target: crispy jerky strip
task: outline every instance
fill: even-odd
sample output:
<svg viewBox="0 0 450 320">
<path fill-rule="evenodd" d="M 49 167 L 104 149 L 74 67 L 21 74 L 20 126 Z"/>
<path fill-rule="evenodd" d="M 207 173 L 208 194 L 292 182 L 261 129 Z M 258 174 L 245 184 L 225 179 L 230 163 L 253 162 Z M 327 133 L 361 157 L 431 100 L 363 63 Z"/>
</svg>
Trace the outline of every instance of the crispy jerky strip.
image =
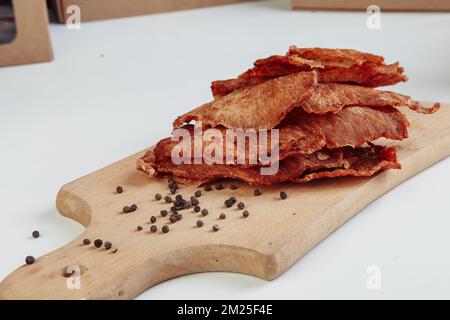
<svg viewBox="0 0 450 320">
<path fill-rule="evenodd" d="M 228 94 L 236 90 L 262 83 L 270 79 L 301 71 L 316 69 L 319 75 L 319 82 L 351 83 L 371 87 L 390 85 L 403 81 L 407 81 L 407 77 L 403 75 L 404 70 L 397 63 L 389 65 L 384 65 L 384 58 L 371 54 L 349 49 L 298 48 L 292 45 L 285 56 L 272 56 L 264 59 L 260 59 L 255 62 L 253 67 L 234 79 L 214 81 L 211 85 L 211 89 L 214 97 L 217 98 Z"/>
<path fill-rule="evenodd" d="M 320 83 L 314 91 L 312 95 L 302 103 L 300 107 L 305 111 L 309 113 L 322 114 L 330 112 L 334 113 L 338 112 L 344 108 L 350 106 L 356 106 L 383 107 L 396 106 L 394 107 L 404 106 L 420 113 L 433 113 L 439 108 L 439 104 L 435 104 L 433 108 L 425 108 L 418 102 L 414 101 L 408 96 L 389 91 L 383 91 L 370 88 L 347 84 L 327 83 Z"/>
<path fill-rule="evenodd" d="M 397 110 L 393 108 L 384 108 L 376 109 L 354 106 L 346 108 L 335 114 L 318 115 L 306 113 L 298 109 L 292 110 L 279 127 L 279 159 L 281 160 L 291 155 L 308 155 L 325 147 L 330 148 L 337 148 L 345 146 L 359 147 L 368 141 L 373 141 L 382 137 L 397 140 L 402 140 L 408 136 L 407 127 L 408 123 L 405 117 Z M 155 155 L 158 160 L 171 157 L 172 151 L 179 143 L 179 141 L 173 141 L 169 138 L 165 138 L 158 143 L 154 151 Z M 226 144 L 226 131 L 224 127 L 219 128 L 224 144 L 223 155 L 229 154 L 237 155 L 236 141 L 231 145 Z M 255 154 L 259 155 L 258 144 L 250 146 L 246 140 L 245 151 L 246 160 L 245 164 L 250 165 L 249 154 Z M 191 158 L 194 159 L 194 131 L 192 125 L 188 125 L 183 128 L 189 131 L 191 139 Z M 207 140 L 203 142 L 203 149 L 210 145 L 211 141 Z M 270 139 L 266 148 L 270 151 Z"/>
<path fill-rule="evenodd" d="M 381 170 L 394 169 L 400 169 L 401 165 L 397 162 L 396 151 L 396 147 L 385 148 L 387 147 L 373 146 L 368 148 L 346 149 L 344 158 L 351 164 L 349 167 L 345 166 L 342 168 L 336 168 L 328 170 L 306 171 L 297 178 L 292 179 L 293 182 L 304 183 L 313 180 L 325 178 L 333 178 L 347 176 L 351 176 L 366 177 L 374 175 L 377 172 Z"/>
<path fill-rule="evenodd" d="M 191 120 L 200 121 L 205 125 L 213 127 L 221 125 L 228 128 L 255 129 L 269 129 L 275 127 L 286 115 L 291 110 L 299 105 L 312 94 L 313 89 L 317 84 L 315 71 L 309 72 L 301 72 L 269 80 L 256 86 L 246 88 L 205 104 L 194 110 L 176 119 L 174 123 L 174 128 L 180 127 L 184 123 L 190 122 Z"/>
<path fill-rule="evenodd" d="M 319 178 L 349 175 L 358 176 L 369 176 L 381 170 L 401 167 L 396 160 L 396 148 L 374 147 L 366 148 L 345 148 L 333 150 L 323 150 L 307 156 L 298 156 L 290 157 L 280 162 L 280 167 L 276 175 L 260 175 L 260 167 L 244 168 L 236 166 L 198 164 L 200 165 L 187 164 L 175 165 L 169 160 L 154 163 L 154 155 L 150 151 L 138 164 L 139 169 L 153 175 L 161 176 L 172 175 L 185 181 L 194 181 L 201 184 L 224 178 L 229 178 L 241 180 L 253 185 L 257 184 L 268 185 L 287 181 L 304 182 Z"/>
</svg>

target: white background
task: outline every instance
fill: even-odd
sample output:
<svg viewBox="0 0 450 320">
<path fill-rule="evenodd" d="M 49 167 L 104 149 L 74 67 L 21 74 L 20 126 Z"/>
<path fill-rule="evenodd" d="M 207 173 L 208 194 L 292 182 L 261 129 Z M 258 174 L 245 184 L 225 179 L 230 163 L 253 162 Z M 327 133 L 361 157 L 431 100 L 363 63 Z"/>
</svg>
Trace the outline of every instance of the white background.
<svg viewBox="0 0 450 320">
<path fill-rule="evenodd" d="M 288 45 L 353 48 L 385 55 L 387 62 L 401 61 L 411 81 L 396 86 L 395 90 L 422 100 L 450 102 L 450 13 L 382 13 L 381 30 L 367 30 L 365 13 L 291 12 L 287 1 L 263 1 L 235 5 L 82 24 L 81 30 L 70 31 L 63 25 L 51 24 L 50 31 L 56 57 L 52 63 L 0 68 L 0 280 L 22 263 L 26 255 L 40 256 L 68 242 L 82 232 L 82 226 L 58 215 L 54 205 L 55 196 L 61 185 L 153 144 L 169 134 L 171 121 L 178 115 L 211 99 L 209 84 L 211 80 L 233 77 L 248 68 L 255 59 L 287 51 Z M 450 298 L 450 160 L 446 159 L 398 187 L 372 204 L 318 246 L 297 264 L 272 282 L 238 274 L 216 273 L 192 275 L 164 282 L 141 295 L 140 299 L 203 298 Z M 381 270 L 382 289 L 373 291 L 366 289 L 366 267 L 377 264 Z M 39 229 L 43 236 L 35 241 L 29 237 L 33 229 Z"/>
</svg>

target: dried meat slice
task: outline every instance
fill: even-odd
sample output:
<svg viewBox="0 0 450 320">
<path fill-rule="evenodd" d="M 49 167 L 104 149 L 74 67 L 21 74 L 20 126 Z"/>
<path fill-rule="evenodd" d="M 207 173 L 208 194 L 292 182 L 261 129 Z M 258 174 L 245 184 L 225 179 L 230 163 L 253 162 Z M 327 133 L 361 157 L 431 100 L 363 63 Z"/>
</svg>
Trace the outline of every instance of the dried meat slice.
<svg viewBox="0 0 450 320">
<path fill-rule="evenodd" d="M 239 166 L 231 166 L 223 164 L 185 164 L 175 165 L 170 159 L 166 159 L 156 162 L 153 152 L 149 151 L 138 163 L 138 169 L 148 173 L 149 175 L 164 176 L 174 176 L 175 179 L 180 178 L 184 180 L 201 184 L 225 178 L 241 180 L 253 185 L 269 185 L 288 181 L 298 176 L 305 170 L 314 170 L 344 166 L 343 154 L 342 150 L 325 150 L 320 152 L 305 156 L 298 156 L 290 157 L 280 162 L 278 171 L 272 175 L 261 175 L 261 166 L 247 168 Z"/>
<path fill-rule="evenodd" d="M 235 79 L 213 81 L 211 84 L 211 89 L 215 98 L 216 98 L 226 95 L 234 90 L 259 84 L 273 78 L 304 71 L 310 71 L 316 68 L 322 68 L 322 64 L 296 56 L 280 55 L 274 55 L 267 58 L 258 60 L 254 63 L 254 67 L 241 74 Z"/>
<path fill-rule="evenodd" d="M 324 114 L 329 112 L 336 113 L 346 107 L 353 106 L 366 106 L 375 108 L 380 107 L 388 107 L 392 106 L 397 107 L 404 106 L 420 113 L 433 113 L 439 108 L 439 104 L 435 104 L 432 108 L 423 107 L 419 102 L 414 101 L 408 96 L 389 91 L 383 91 L 361 86 L 345 84 L 329 83 L 319 83 L 312 95 L 301 104 L 300 108 L 309 113 Z"/>
<path fill-rule="evenodd" d="M 228 94 L 236 90 L 262 83 L 270 79 L 302 71 L 317 70 L 319 77 L 319 82 L 329 83 L 328 82 L 356 84 L 371 87 L 391 85 L 403 81 L 407 81 L 407 77 L 403 74 L 404 70 L 396 63 L 389 65 L 384 64 L 384 57 L 349 49 L 299 48 L 291 45 L 288 52 L 285 56 L 278 55 L 258 60 L 254 63 L 254 67 L 241 74 L 235 79 L 212 81 L 211 88 L 214 98 L 218 98 Z"/>
<path fill-rule="evenodd" d="M 325 149 L 306 156 L 293 156 L 281 161 L 278 172 L 273 175 L 260 175 L 260 167 L 242 168 L 238 166 L 196 164 L 186 164 L 176 165 L 168 159 L 155 163 L 154 154 L 150 151 L 144 156 L 138 164 L 138 168 L 150 175 L 163 176 L 172 176 L 176 179 L 191 183 L 202 184 L 225 178 L 237 179 L 253 185 L 269 185 L 289 181 L 300 183 L 322 178 L 345 176 L 370 176 L 381 170 L 401 168 L 396 158 L 396 147 L 390 147 L 372 146 L 365 148 L 344 148 L 332 150 Z"/>
<path fill-rule="evenodd" d="M 337 67 L 348 68 L 357 65 L 361 65 L 367 62 L 370 62 L 378 64 L 384 64 L 384 57 L 368 53 L 367 53 L 352 49 L 340 49 L 318 48 L 300 48 L 294 45 L 289 47 L 287 55 L 291 57 L 296 56 L 304 59 L 311 60 L 321 63 L 324 66 L 328 68 Z"/>
<path fill-rule="evenodd" d="M 400 169 L 401 167 L 397 160 L 396 147 L 384 147 L 372 145 L 370 148 L 358 148 L 354 149 L 350 148 L 346 148 L 344 154 L 344 158 L 348 164 L 341 168 L 336 168 L 329 170 L 306 171 L 292 180 L 293 182 L 304 183 L 313 180 L 328 178 L 333 178 L 346 176 L 367 177 L 371 176 L 380 171 L 391 169 Z"/>
<path fill-rule="evenodd" d="M 299 109 L 293 109 L 278 127 L 279 131 L 279 139 L 277 144 L 279 148 L 279 155 L 277 159 L 281 160 L 292 155 L 307 155 L 326 147 L 332 149 L 347 146 L 358 147 L 369 141 L 374 141 L 382 137 L 395 140 L 401 140 L 408 137 L 408 123 L 404 115 L 394 108 L 380 108 L 376 109 L 356 106 L 346 108 L 335 114 L 320 115 L 307 113 Z M 186 148 L 190 154 L 191 159 L 202 160 L 203 151 L 214 142 L 201 134 L 197 139 L 194 133 L 194 126 L 188 125 L 183 127 L 189 135 Z M 154 151 L 157 159 L 171 158 L 172 152 L 180 143 L 177 139 L 166 138 L 159 142 Z M 227 137 L 227 130 L 223 127 L 218 127 L 221 145 L 223 143 L 223 155 L 234 155 L 234 162 L 227 164 L 236 164 L 238 151 L 237 142 L 234 138 L 228 144 Z M 257 165 L 249 160 L 251 153 L 257 160 L 260 153 L 257 143 L 251 145 L 245 140 L 244 150 L 240 150 L 245 156 L 245 165 Z M 271 149 L 271 131 L 268 132 L 267 148 L 264 152 Z M 199 159 L 195 158 L 195 145 L 200 147 Z M 180 156 L 185 155 L 180 152 Z"/>
<path fill-rule="evenodd" d="M 403 74 L 404 70 L 398 63 L 386 65 L 380 65 L 369 62 L 359 65 L 348 68 L 334 68 L 318 70 L 319 82 L 326 83 L 342 83 L 355 84 L 370 87 L 376 87 L 392 85 L 401 82 L 405 82 L 409 79 Z"/>
<path fill-rule="evenodd" d="M 299 72 L 283 77 L 272 79 L 255 86 L 245 88 L 205 104 L 190 112 L 177 118 L 174 122 L 174 128 L 180 127 L 183 123 L 188 123 L 193 120 L 200 122 L 207 126 L 216 127 L 220 125 L 229 128 L 239 128 L 244 130 L 251 129 L 270 129 L 275 127 L 286 115 L 290 111 L 299 105 L 312 94 L 313 89 L 317 86 L 317 79 L 315 70 L 310 72 Z"/>
</svg>

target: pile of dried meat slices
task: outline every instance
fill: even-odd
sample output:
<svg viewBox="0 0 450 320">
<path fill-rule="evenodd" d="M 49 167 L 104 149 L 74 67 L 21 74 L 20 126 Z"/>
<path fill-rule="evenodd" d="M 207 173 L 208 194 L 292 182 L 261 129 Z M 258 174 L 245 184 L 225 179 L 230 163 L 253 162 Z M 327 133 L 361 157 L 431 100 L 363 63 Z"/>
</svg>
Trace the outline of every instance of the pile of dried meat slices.
<svg viewBox="0 0 450 320">
<path fill-rule="evenodd" d="M 372 88 L 408 81 L 399 64 L 384 64 L 384 57 L 349 49 L 299 48 L 293 45 L 285 55 L 275 55 L 255 62 L 253 67 L 234 79 L 215 81 L 210 85 L 215 99 L 177 118 L 174 122 L 174 129 L 181 127 L 192 132 L 194 128 L 191 122 L 201 122 L 203 130 L 214 127 L 225 135 L 226 129 L 279 129 L 279 152 L 278 159 L 279 169 L 275 175 L 262 175 L 260 171 L 262 164 L 229 164 L 225 161 L 221 164 L 175 164 L 171 159 L 172 149 L 179 143 L 169 138 L 161 140 L 155 148 L 138 161 L 138 169 L 156 176 L 172 176 L 175 180 L 199 185 L 223 178 L 237 179 L 252 184 L 272 184 L 288 181 L 302 183 L 315 179 L 345 176 L 370 176 L 382 170 L 399 169 L 396 148 L 376 145 L 371 142 L 380 138 L 402 140 L 408 137 L 408 121 L 397 107 L 407 107 L 419 113 L 429 114 L 439 110 L 439 103 L 427 109 L 407 96 L 389 91 L 381 91 Z M 234 145 L 224 147 L 234 149 Z"/>
</svg>

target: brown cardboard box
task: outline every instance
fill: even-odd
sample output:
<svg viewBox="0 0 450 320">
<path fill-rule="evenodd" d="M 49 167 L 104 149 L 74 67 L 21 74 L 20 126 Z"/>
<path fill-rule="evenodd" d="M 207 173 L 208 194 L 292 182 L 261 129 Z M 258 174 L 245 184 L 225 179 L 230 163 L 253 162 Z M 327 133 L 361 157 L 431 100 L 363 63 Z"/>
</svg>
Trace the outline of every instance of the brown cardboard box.
<svg viewBox="0 0 450 320">
<path fill-rule="evenodd" d="M 381 10 L 392 11 L 450 11 L 450 0 L 292 0 L 292 8 L 295 9 L 344 10 L 366 10 L 369 5 L 375 5 L 379 6 Z"/>
<path fill-rule="evenodd" d="M 67 13 L 67 8 L 71 5 L 76 5 L 80 7 L 81 15 L 81 21 L 88 21 L 142 15 L 147 14 L 189 9 L 209 6 L 226 4 L 242 2 L 251 0 L 51 0 L 52 5 L 56 13 L 59 22 L 64 23 L 70 14 Z"/>
<path fill-rule="evenodd" d="M 48 16 L 46 0 L 12 0 L 14 12 L 14 19 L 16 26 L 16 35 L 13 41 L 4 44 L 0 44 L 0 66 L 4 66 L 40 62 L 52 60 L 53 54 L 48 29 Z"/>
</svg>

